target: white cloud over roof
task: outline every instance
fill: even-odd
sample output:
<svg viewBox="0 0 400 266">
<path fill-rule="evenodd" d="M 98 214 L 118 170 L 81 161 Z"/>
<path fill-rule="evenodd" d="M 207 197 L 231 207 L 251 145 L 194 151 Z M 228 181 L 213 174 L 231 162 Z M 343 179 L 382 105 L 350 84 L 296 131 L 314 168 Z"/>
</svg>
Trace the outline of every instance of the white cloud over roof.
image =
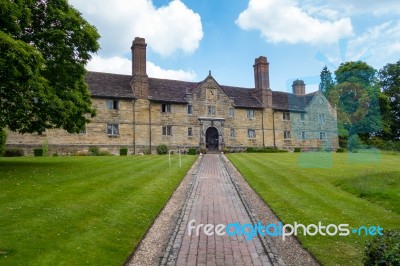
<svg viewBox="0 0 400 266">
<path fill-rule="evenodd" d="M 88 21 L 96 26 L 102 37 L 100 43 L 102 48 L 101 52 L 107 55 L 112 55 L 116 53 L 129 52 L 129 45 L 135 37 L 144 37 L 150 48 L 155 52 L 163 56 L 167 56 L 180 51 L 184 53 L 192 53 L 198 48 L 199 44 L 203 37 L 203 33 L 201 19 L 200 15 L 196 13 L 179 0 L 173 0 L 167 5 L 156 9 L 151 0 L 116 0 L 112 1 L 106 0 L 70 0 L 70 3 L 81 12 Z"/>
<path fill-rule="evenodd" d="M 236 24 L 241 28 L 245 30 L 260 30 L 261 36 L 269 42 L 306 43 L 312 44 L 323 43 L 335 43 L 339 38 L 348 37 L 353 34 L 353 28 L 350 18 L 346 18 L 332 19 L 337 15 L 333 9 L 326 9 L 326 14 L 320 13 L 320 16 L 313 16 L 308 13 L 297 5 L 294 1 L 286 0 L 250 0 L 247 9 L 242 12 L 236 20 Z M 320 18 L 322 14 L 325 18 Z"/>
<path fill-rule="evenodd" d="M 121 57 L 115 56 L 108 58 L 104 58 L 95 54 L 92 59 L 88 64 L 86 68 L 91 71 L 99 72 L 112 73 L 116 73 L 130 75 L 132 74 L 132 69 L 131 60 Z M 150 61 L 147 61 L 147 73 L 149 77 L 169 79 L 177 80 L 190 81 L 195 81 L 197 77 L 194 71 L 190 70 L 186 71 L 181 69 L 176 70 L 168 69 L 164 69 L 158 66 Z"/>
</svg>

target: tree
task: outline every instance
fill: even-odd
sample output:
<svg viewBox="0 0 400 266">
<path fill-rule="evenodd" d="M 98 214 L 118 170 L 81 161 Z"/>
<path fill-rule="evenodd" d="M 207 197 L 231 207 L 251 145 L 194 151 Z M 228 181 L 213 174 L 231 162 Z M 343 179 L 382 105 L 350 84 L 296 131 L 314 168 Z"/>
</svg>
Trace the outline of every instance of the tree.
<svg viewBox="0 0 400 266">
<path fill-rule="evenodd" d="M 338 122 L 339 136 L 343 144 L 345 139 L 357 134 L 361 140 L 366 141 L 374 134 L 381 132 L 382 128 L 382 122 L 380 114 L 380 91 L 376 76 L 376 70 L 364 62 L 347 62 L 339 66 L 335 73 L 337 85 L 330 91 L 329 98 L 337 108 L 338 116 Z"/>
<path fill-rule="evenodd" d="M 0 0 L 0 128 L 7 127 L 11 130 L 23 133 L 41 133 L 48 128 L 62 128 L 71 133 L 77 133 L 84 128 L 89 116 L 94 116 L 95 112 L 91 105 L 91 98 L 84 77 L 86 72 L 84 66 L 91 57 L 90 53 L 96 52 L 99 48 L 98 40 L 100 36 L 95 28 L 82 18 L 81 14 L 64 0 L 18 0 L 8 1 Z"/>
<path fill-rule="evenodd" d="M 388 123 L 388 126 L 390 129 L 384 137 L 391 140 L 400 140 L 400 60 L 393 64 L 388 64 L 382 68 L 379 72 L 379 77 L 382 90 L 388 101 L 389 102 L 390 110 L 387 110 L 385 119 Z"/>
<path fill-rule="evenodd" d="M 332 74 L 325 65 L 321 72 L 320 76 L 320 80 L 319 89 L 328 99 L 331 90 L 332 90 L 335 84 L 332 77 Z"/>
</svg>

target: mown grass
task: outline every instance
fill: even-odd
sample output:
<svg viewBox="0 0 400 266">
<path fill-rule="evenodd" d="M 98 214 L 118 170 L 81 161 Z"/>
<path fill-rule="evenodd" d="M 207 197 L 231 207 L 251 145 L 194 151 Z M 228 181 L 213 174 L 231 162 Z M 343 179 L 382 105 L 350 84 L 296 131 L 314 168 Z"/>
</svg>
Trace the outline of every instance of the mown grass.
<svg viewBox="0 0 400 266">
<path fill-rule="evenodd" d="M 197 156 L 182 156 L 182 168 L 179 168 L 177 156 L 172 160 L 173 164 L 169 167 L 168 156 L 130 156 L 128 157 L 74 157 L 20 158 L 0 158 L 0 265 L 121 265 L 131 253 L 195 160 Z"/>
<path fill-rule="evenodd" d="M 400 192 L 400 156 L 383 154 L 368 160 L 355 160 L 357 155 L 320 153 L 308 154 L 284 153 L 282 154 L 228 154 L 229 158 L 259 195 L 263 198 L 284 223 L 317 224 L 321 221 L 323 225 L 334 224 L 349 224 L 351 229 L 363 226 L 380 226 L 385 229 L 400 228 L 399 198 Z M 324 265 L 362 265 L 362 260 L 365 243 L 372 236 L 361 236 L 350 233 L 350 236 L 298 236 L 303 246 L 307 249 Z"/>
</svg>

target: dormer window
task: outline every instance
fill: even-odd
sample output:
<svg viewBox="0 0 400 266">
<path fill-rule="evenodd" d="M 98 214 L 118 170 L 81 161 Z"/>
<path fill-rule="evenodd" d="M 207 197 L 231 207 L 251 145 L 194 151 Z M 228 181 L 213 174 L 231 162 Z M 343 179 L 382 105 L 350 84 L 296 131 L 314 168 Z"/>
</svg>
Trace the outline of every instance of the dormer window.
<svg viewBox="0 0 400 266">
<path fill-rule="evenodd" d="M 247 118 L 254 118 L 255 114 L 255 110 L 253 109 L 247 109 Z"/>
<path fill-rule="evenodd" d="M 171 104 L 162 104 L 161 109 L 162 112 L 165 113 L 171 113 Z"/>
<path fill-rule="evenodd" d="M 107 100 L 107 109 L 112 110 L 118 110 L 118 109 L 119 103 L 118 105 L 118 100 Z"/>
<path fill-rule="evenodd" d="M 284 112 L 283 115 L 283 120 L 285 121 L 289 121 L 290 119 L 290 113 L 288 112 Z"/>
</svg>

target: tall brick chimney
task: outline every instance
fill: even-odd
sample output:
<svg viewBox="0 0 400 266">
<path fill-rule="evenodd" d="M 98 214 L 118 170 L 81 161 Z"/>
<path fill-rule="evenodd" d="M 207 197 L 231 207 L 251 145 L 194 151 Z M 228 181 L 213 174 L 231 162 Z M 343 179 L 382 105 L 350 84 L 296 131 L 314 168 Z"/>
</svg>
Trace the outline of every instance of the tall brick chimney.
<svg viewBox="0 0 400 266">
<path fill-rule="evenodd" d="M 263 56 L 259 56 L 261 57 L 255 59 L 254 69 L 255 85 L 256 90 L 259 89 L 270 89 L 269 78 L 269 63 L 267 62 L 267 58 Z"/>
<path fill-rule="evenodd" d="M 131 83 L 134 96 L 138 98 L 144 99 L 148 99 L 148 77 L 146 73 L 146 47 L 147 45 L 144 38 L 136 37 L 132 43 L 131 52 L 132 50 L 132 79 Z"/>
<path fill-rule="evenodd" d="M 255 94 L 262 103 L 264 107 L 272 107 L 272 91 L 270 90 L 269 75 L 269 62 L 268 62 L 266 57 L 262 56 L 259 56 L 261 57 L 255 59 L 255 64 L 253 65 L 254 69 L 255 89 Z"/>
<path fill-rule="evenodd" d="M 294 81 L 293 80 L 292 89 L 293 93 L 297 95 L 304 95 L 305 93 L 305 84 L 303 80 L 298 80 L 298 79 Z"/>
</svg>

